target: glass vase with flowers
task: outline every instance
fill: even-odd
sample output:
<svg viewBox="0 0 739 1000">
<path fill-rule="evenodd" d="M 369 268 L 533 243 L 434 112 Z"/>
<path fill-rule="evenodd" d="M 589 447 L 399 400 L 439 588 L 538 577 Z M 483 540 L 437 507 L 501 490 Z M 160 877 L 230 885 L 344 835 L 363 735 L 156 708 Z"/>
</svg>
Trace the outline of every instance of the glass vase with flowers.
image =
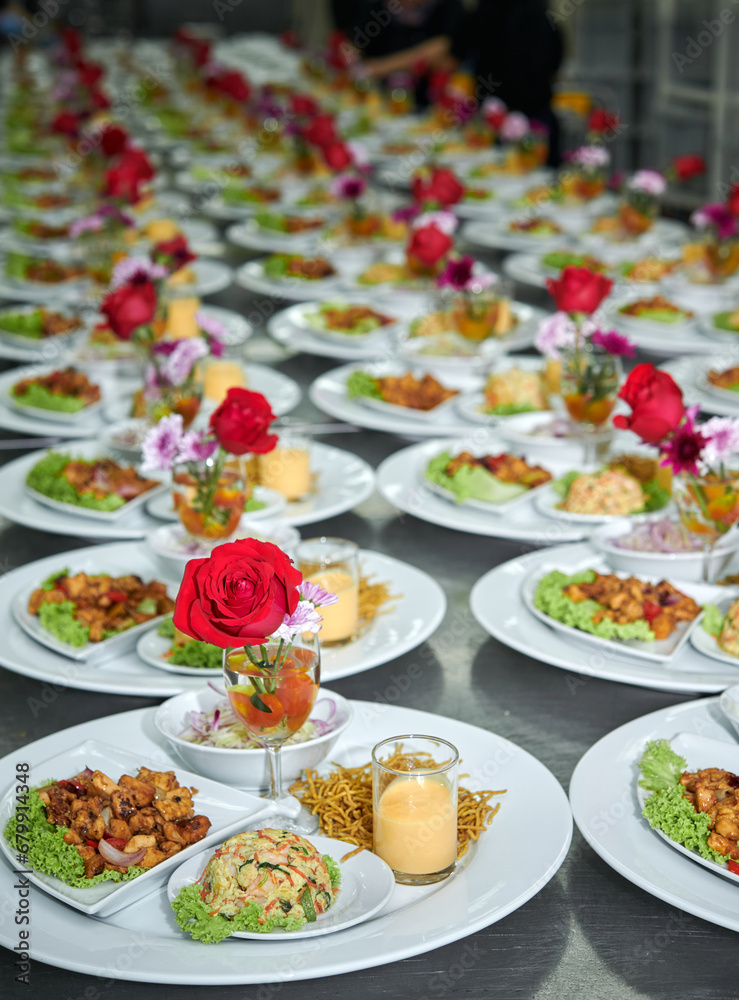
<svg viewBox="0 0 739 1000">
<path fill-rule="evenodd" d="M 249 538 L 217 546 L 208 558 L 189 560 L 177 598 L 174 615 L 174 626 L 193 638 L 222 648 L 224 681 L 231 708 L 256 742 L 266 749 L 270 765 L 270 826 L 308 834 L 317 832 L 318 820 L 292 797 L 282 793 L 280 749 L 286 740 L 304 724 L 313 706 L 320 686 L 320 649 L 317 638 L 321 625 L 320 608 L 335 603 L 336 597 L 315 584 L 305 581 L 288 556 L 273 544 Z"/>
<path fill-rule="evenodd" d="M 683 245 L 683 265 L 688 280 L 696 284 L 722 284 L 735 275 L 739 269 L 739 196 L 730 196 L 726 203 L 710 203 L 692 213 L 690 220 L 701 238 L 696 242 L 688 242 Z"/>
<path fill-rule="evenodd" d="M 449 317 L 451 327 L 467 339 L 478 343 L 491 337 L 504 337 L 515 329 L 518 321 L 511 307 L 510 286 L 506 280 L 491 272 L 475 273 L 474 260 L 471 256 L 464 256 L 450 259 L 436 282 L 439 293 L 439 311 Z"/>
<path fill-rule="evenodd" d="M 719 541 L 726 547 L 728 533 L 736 533 L 739 520 L 739 418 L 714 417 L 701 424 L 696 422 L 699 406 L 685 408 L 681 389 L 668 373 L 656 370 L 651 364 L 639 364 L 631 371 L 618 395 L 631 407 L 631 414 L 614 416 L 614 426 L 633 431 L 646 443 L 657 447 L 660 455 L 660 464 L 673 472 L 673 495 L 682 524 L 702 544 L 705 555 L 703 576 L 709 583 L 712 569 L 717 564 L 713 556 Z"/>
</svg>

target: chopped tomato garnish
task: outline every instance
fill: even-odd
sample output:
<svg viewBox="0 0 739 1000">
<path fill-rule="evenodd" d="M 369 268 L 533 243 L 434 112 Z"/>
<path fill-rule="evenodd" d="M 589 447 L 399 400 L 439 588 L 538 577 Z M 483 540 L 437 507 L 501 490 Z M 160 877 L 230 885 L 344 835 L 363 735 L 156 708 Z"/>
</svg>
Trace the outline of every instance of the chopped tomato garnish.
<svg viewBox="0 0 739 1000">
<path fill-rule="evenodd" d="M 729 860 L 727 866 L 728 870 L 735 875 L 739 875 L 739 863 Z"/>
<path fill-rule="evenodd" d="M 662 609 L 660 605 L 650 601 L 645 601 L 643 605 L 643 614 L 647 621 L 650 622 L 656 618 L 662 611 Z"/>
</svg>

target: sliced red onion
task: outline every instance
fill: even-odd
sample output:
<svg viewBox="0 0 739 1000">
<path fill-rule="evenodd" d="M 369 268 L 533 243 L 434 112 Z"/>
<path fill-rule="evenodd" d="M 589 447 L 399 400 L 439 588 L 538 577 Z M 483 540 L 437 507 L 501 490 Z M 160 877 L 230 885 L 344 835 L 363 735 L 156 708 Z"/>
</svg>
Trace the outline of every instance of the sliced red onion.
<svg viewBox="0 0 739 1000">
<path fill-rule="evenodd" d="M 643 523 L 637 526 L 630 532 L 615 539 L 614 543 L 617 547 L 634 551 L 661 553 L 687 553 L 699 551 L 704 547 L 701 539 L 687 531 L 679 522 L 675 522 L 669 519 Z"/>
<path fill-rule="evenodd" d="M 146 848 L 142 848 L 133 853 L 125 853 L 114 848 L 106 841 L 101 839 L 98 845 L 98 850 L 102 858 L 109 863 L 119 867 L 128 867 L 137 865 L 144 857 L 146 853 Z"/>
</svg>

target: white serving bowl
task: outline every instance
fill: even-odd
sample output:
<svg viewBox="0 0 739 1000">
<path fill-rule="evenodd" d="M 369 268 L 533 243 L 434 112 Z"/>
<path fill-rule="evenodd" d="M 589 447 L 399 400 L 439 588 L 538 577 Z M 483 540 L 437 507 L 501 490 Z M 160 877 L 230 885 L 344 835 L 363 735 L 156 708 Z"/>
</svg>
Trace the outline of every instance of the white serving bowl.
<svg viewBox="0 0 739 1000">
<path fill-rule="evenodd" d="M 725 690 L 720 697 L 720 708 L 731 723 L 738 735 L 739 733 L 739 685 L 733 685 Z"/>
<path fill-rule="evenodd" d="M 266 751 L 261 749 L 227 749 L 200 745 L 183 740 L 179 735 L 189 726 L 190 712 L 211 712 L 226 696 L 210 687 L 205 687 L 196 691 L 188 691 L 169 699 L 159 706 L 154 717 L 155 726 L 190 770 L 233 787 L 248 789 L 266 789 L 269 784 L 269 765 Z M 330 732 L 303 743 L 285 746 L 281 749 L 283 780 L 284 787 L 306 768 L 314 768 L 328 756 L 340 736 L 352 721 L 353 708 L 350 702 L 335 692 L 321 688 L 310 718 L 314 719 L 331 720 L 334 724 Z"/>
<path fill-rule="evenodd" d="M 651 520 L 660 520 L 660 514 L 656 513 L 648 518 L 619 518 L 597 528 L 590 536 L 591 544 L 604 555 L 609 563 L 615 570 L 664 578 L 671 581 L 703 582 L 704 557 L 703 551 L 679 553 L 648 552 L 622 548 L 613 543 L 616 538 L 633 530 L 641 523 Z M 726 572 L 729 564 L 739 549 L 739 532 L 732 532 L 728 538 L 718 542 L 710 561 L 711 579 L 716 579 Z"/>
</svg>

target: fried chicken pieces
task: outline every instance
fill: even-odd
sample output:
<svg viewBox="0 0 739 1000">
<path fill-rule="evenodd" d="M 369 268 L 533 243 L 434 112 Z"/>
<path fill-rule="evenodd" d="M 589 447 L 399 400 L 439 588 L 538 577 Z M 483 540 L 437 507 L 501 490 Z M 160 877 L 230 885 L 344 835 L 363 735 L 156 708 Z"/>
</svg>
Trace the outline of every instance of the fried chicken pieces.
<svg viewBox="0 0 739 1000">
<path fill-rule="evenodd" d="M 710 820 L 711 830 L 707 842 L 708 847 L 732 860 L 739 860 L 739 780 L 739 776 L 719 768 L 708 768 L 693 772 L 684 772 L 679 779 L 685 790 L 685 796 L 691 803 L 696 811 L 707 814 Z"/>
<path fill-rule="evenodd" d="M 127 869 L 106 861 L 99 852 L 97 843 L 103 839 L 125 854 L 135 854 L 143 848 L 146 852 L 137 867 L 151 868 L 206 836 L 211 824 L 207 817 L 194 814 L 192 797 L 198 789 L 180 786 L 173 771 L 159 772 L 141 766 L 136 777 L 124 774 L 117 783 L 101 771 L 87 769 L 74 777 L 39 789 L 39 795 L 46 808 L 48 823 L 67 828 L 63 838 L 66 843 L 74 845 L 83 859 L 86 879 L 108 870 L 125 873 Z"/>
<path fill-rule="evenodd" d="M 693 620 L 702 610 L 700 605 L 665 580 L 653 585 L 632 577 L 623 579 L 615 574 L 604 574 L 596 573 L 594 581 L 566 585 L 562 593 L 576 604 L 592 599 L 603 607 L 593 615 L 593 621 L 596 625 L 606 617 L 618 624 L 624 625 L 646 619 L 656 639 L 665 639 L 675 630 L 680 622 Z"/>
<path fill-rule="evenodd" d="M 390 404 L 426 411 L 431 410 L 452 397 L 458 395 L 457 391 L 446 388 L 436 379 L 432 375 L 426 374 L 419 379 L 410 373 L 406 373 L 401 376 L 389 376 L 376 379 L 382 400 Z"/>
<path fill-rule="evenodd" d="M 518 456 L 508 453 L 478 457 L 468 452 L 463 451 L 452 458 L 445 468 L 445 474 L 451 478 L 461 466 L 481 467 L 503 482 L 520 484 L 532 489 L 550 481 L 552 477 L 550 473 L 540 466 L 531 466 L 523 459 Z"/>
</svg>

